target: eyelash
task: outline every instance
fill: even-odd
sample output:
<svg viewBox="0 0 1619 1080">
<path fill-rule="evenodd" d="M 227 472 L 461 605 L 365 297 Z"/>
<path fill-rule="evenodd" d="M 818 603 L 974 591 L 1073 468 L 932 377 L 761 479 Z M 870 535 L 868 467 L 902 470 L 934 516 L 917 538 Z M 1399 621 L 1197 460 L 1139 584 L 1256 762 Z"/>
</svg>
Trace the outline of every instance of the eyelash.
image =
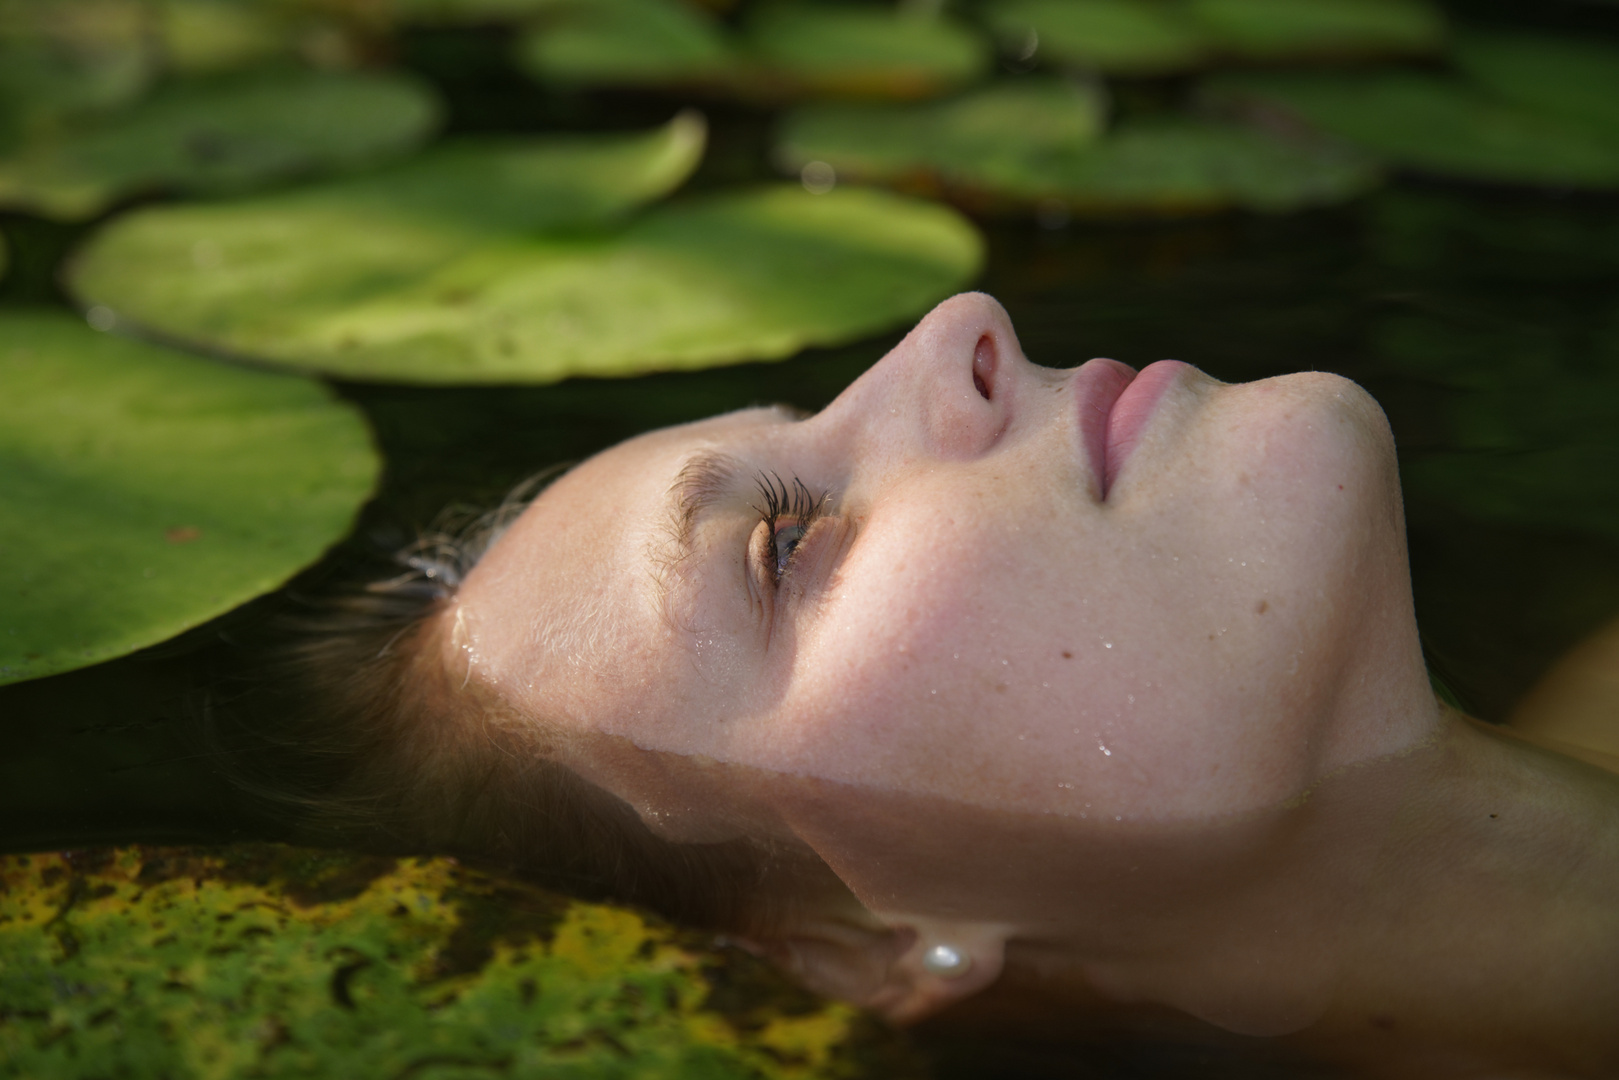
<svg viewBox="0 0 1619 1080">
<path fill-rule="evenodd" d="M 779 585 L 788 575 L 799 544 L 814 524 L 826 512 L 832 493 L 824 491 L 817 495 L 795 476 L 787 483 L 778 474 L 761 474 L 756 479 L 757 488 L 764 503 L 763 507 L 753 507 L 767 528 L 769 549 L 766 569 L 774 585 Z M 785 557 L 779 554 L 777 548 L 778 524 L 784 516 L 793 519 L 789 527 L 799 531 Z"/>
</svg>

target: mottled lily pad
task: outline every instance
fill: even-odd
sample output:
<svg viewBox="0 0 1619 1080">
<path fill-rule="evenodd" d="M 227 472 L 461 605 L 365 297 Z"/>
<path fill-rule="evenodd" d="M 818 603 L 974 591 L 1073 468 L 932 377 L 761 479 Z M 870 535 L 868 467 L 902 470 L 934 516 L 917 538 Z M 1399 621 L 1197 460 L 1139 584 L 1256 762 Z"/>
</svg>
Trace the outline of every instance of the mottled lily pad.
<svg viewBox="0 0 1619 1080">
<path fill-rule="evenodd" d="M 686 86 L 712 93 L 766 101 L 814 96 L 913 98 L 932 96 L 967 84 L 984 74 L 991 58 L 989 46 L 965 26 L 945 16 L 836 3 L 771 2 L 752 7 L 739 30 L 731 31 L 709 14 L 677 0 L 558 0 L 555 11 L 537 23 L 519 45 L 519 60 L 537 79 L 583 85 Z"/>
<path fill-rule="evenodd" d="M 1212 46 L 1206 32 L 1179 5 L 1166 0 L 1001 0 L 986 6 L 985 14 L 1007 53 L 1024 60 L 1042 59 L 1117 75 L 1159 75 L 1192 69 L 1203 64 Z"/>
<path fill-rule="evenodd" d="M 116 657 L 170 637 L 278 586 L 346 533 L 373 484 L 379 467 L 361 417 L 317 384 L 297 377 L 231 368 L 102 334 L 65 315 L 10 313 L 0 316 L 0 555 L 0 684 L 41 676 Z"/>
<path fill-rule="evenodd" d="M 1356 144 L 1398 166 L 1434 175 L 1495 182 L 1604 189 L 1619 186 L 1619 141 L 1583 125 L 1564 121 L 1554 115 L 1512 105 L 1462 81 L 1418 73 L 1389 72 L 1360 74 L 1257 73 L 1225 76 L 1210 82 L 1210 98 L 1279 115 Z"/>
<path fill-rule="evenodd" d="M 1606 133 L 1610 139 L 1619 139 L 1619 48 L 1602 41 L 1526 34 L 1518 30 L 1510 33 L 1469 31 L 1459 36 L 1450 54 L 1457 66 L 1475 81 L 1506 100 L 1555 116 L 1561 121 L 1585 124 Z"/>
<path fill-rule="evenodd" d="M 1445 21 L 1437 8 L 1423 0 L 1185 0 L 1189 15 L 1205 29 L 1214 48 L 1225 55 L 1258 60 L 1385 56 L 1436 52 L 1444 43 Z"/>
<path fill-rule="evenodd" d="M 821 160 L 840 173 L 903 184 L 934 182 L 964 202 L 993 209 L 1004 203 L 1048 209 L 1055 204 L 1081 214 L 1102 216 L 1199 213 L 1236 207 L 1275 212 L 1344 201 L 1378 183 L 1379 171 L 1362 155 L 1333 144 L 1289 139 L 1255 128 L 1183 118 L 1133 121 L 1096 139 L 1097 105 L 1084 91 L 1054 83 L 979 93 L 942 106 L 876 109 L 817 107 L 789 115 L 777 153 L 785 166 Z"/>
<path fill-rule="evenodd" d="M 846 1006 L 811 1000 L 736 948 L 721 949 L 626 909 L 580 902 L 468 871 L 449 860 L 369 858 L 283 848 L 242 846 L 213 851 L 146 848 L 0 858 L 0 1055 L 17 1074 L 65 1080 L 109 1076 L 378 1078 L 407 1076 L 604 1078 L 667 1077 L 678 1080 L 801 1080 L 848 1075 L 879 1055 L 905 1072 L 898 1041 Z"/>
<path fill-rule="evenodd" d="M 65 131 L 31 141 L 0 160 L 0 204 L 70 221 L 93 216 L 121 197 L 148 190 L 211 192 L 237 189 L 323 170 L 351 168 L 394 156 L 420 143 L 437 123 L 440 109 L 431 91 L 417 81 L 398 76 L 291 72 L 175 85 L 122 114 L 111 115 L 96 127 Z"/>
<path fill-rule="evenodd" d="M 245 202 L 238 208 L 179 208 L 148 212 L 116 224 L 89 247 L 72 280 L 79 294 L 154 332 L 211 348 L 349 378 L 427 383 L 552 381 L 576 375 L 615 376 L 787 356 L 806 346 L 855 339 L 916 316 L 973 279 L 982 255 L 973 226 L 946 208 L 876 192 L 846 190 L 815 197 L 795 185 L 720 194 L 655 210 L 617 230 L 521 234 L 510 229 L 475 229 L 395 202 L 353 222 L 321 202 L 319 216 L 293 217 L 284 206 Z M 190 252 L 205 241 L 218 256 L 211 270 L 200 269 Z"/>
</svg>

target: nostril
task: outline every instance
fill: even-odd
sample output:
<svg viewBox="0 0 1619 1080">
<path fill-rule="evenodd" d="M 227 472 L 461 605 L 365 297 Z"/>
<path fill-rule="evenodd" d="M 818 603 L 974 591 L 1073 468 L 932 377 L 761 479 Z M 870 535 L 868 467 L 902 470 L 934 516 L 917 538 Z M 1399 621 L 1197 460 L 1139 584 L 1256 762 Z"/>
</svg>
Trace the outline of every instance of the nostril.
<svg viewBox="0 0 1619 1080">
<path fill-rule="evenodd" d="M 996 364 L 996 354 L 993 339 L 988 335 L 984 335 L 977 341 L 973 361 L 973 382 L 976 390 L 986 400 L 991 400 Z"/>
</svg>

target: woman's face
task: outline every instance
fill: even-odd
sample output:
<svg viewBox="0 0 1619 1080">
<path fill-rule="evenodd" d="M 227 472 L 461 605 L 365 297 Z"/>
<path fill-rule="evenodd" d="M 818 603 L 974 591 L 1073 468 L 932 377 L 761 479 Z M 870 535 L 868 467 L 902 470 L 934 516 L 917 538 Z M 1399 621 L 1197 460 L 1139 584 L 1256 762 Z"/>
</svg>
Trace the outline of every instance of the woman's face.
<svg viewBox="0 0 1619 1080">
<path fill-rule="evenodd" d="M 519 712 L 562 730 L 666 754 L 1001 808 L 1097 819 L 1198 817 L 1250 810 L 1291 798 L 1330 769 L 1407 746 L 1425 733 L 1432 710 L 1414 719 L 1412 702 L 1429 699 L 1412 614 L 1392 438 L 1378 406 L 1352 382 L 1316 372 L 1230 386 L 1172 361 L 1135 371 L 1105 359 L 1062 370 L 1030 364 L 997 302 L 972 293 L 940 304 L 906 339 L 815 417 L 758 408 L 644 435 L 599 454 L 560 479 L 531 506 L 465 582 L 445 640 L 456 680 L 476 680 Z M 707 813 L 686 796 L 661 809 L 604 765 L 594 772 L 674 833 Z"/>
</svg>

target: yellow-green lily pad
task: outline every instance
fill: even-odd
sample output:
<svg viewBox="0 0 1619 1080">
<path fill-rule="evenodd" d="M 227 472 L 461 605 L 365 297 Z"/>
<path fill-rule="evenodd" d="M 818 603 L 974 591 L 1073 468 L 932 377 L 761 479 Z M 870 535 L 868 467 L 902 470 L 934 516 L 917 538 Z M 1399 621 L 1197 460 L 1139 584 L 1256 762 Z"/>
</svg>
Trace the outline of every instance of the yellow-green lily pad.
<svg viewBox="0 0 1619 1080">
<path fill-rule="evenodd" d="M 1424 0 L 1185 0 L 1189 16 L 1205 29 L 1214 48 L 1226 56 L 1265 61 L 1340 57 L 1345 58 L 1432 53 L 1443 46 L 1446 25 L 1439 9 Z"/>
<path fill-rule="evenodd" d="M 805 347 L 856 339 L 915 317 L 974 279 L 981 260 L 981 243 L 973 226 L 948 208 L 874 191 L 842 190 L 819 196 L 784 185 L 709 196 L 655 210 L 619 229 L 584 233 L 456 233 L 464 246 L 402 268 L 384 256 L 444 222 L 405 214 L 373 214 L 349 225 L 328 214 L 321 247 L 302 243 L 312 232 L 283 230 L 287 217 L 247 203 L 229 217 L 222 208 L 157 210 L 115 225 L 90 246 L 73 277 L 75 291 L 147 330 L 209 348 L 352 379 L 425 383 L 547 382 L 580 375 L 613 376 L 785 357 Z M 212 270 L 201 270 L 188 252 L 205 238 L 220 252 Z M 326 253 L 363 245 L 374 266 L 333 262 Z"/>
<path fill-rule="evenodd" d="M 27 142 L 0 160 L 0 206 L 24 209 L 62 220 L 91 218 L 121 197 L 150 190 L 213 192 L 234 190 L 320 171 L 349 169 L 395 156 L 418 145 L 438 123 L 440 108 L 427 86 L 403 76 L 292 72 L 172 85 L 124 113 L 107 116 L 95 127 L 67 130 Z"/>
<path fill-rule="evenodd" d="M 1552 114 L 1512 105 L 1459 80 L 1411 72 L 1358 73 L 1257 73 L 1224 76 L 1210 82 L 1210 98 L 1286 117 L 1356 144 L 1397 166 L 1434 175 L 1492 182 L 1600 189 L 1619 187 L 1619 141 L 1586 125 L 1566 121 Z"/>
<path fill-rule="evenodd" d="M 290 5 L 273 3 L 268 0 L 155 0 L 165 69 L 183 75 L 203 75 L 237 70 L 293 53 L 294 27 Z"/>
<path fill-rule="evenodd" d="M 1470 30 L 1458 36 L 1450 54 L 1455 64 L 1481 86 L 1511 102 L 1557 117 L 1561 121 L 1588 125 L 1607 134 L 1610 139 L 1619 139 L 1619 48 L 1603 41 L 1531 34 L 1518 31 L 1508 33 Z"/>
<path fill-rule="evenodd" d="M 984 13 L 1006 52 L 1022 60 L 1049 60 L 1113 75 L 1142 76 L 1169 74 L 1202 66 L 1212 47 L 1207 33 L 1173 0 L 1002 0 L 985 6 Z"/>
<path fill-rule="evenodd" d="M 380 468 L 361 417 L 318 384 L 298 377 L 218 365 L 159 347 L 101 334 L 66 314 L 9 312 L 0 317 L 0 541 L 0 684 L 38 677 L 108 659 L 166 639 L 280 585 L 347 533 Z"/>
<path fill-rule="evenodd" d="M 1199 213 L 1235 208 L 1280 212 L 1345 201 L 1376 185 L 1381 174 L 1365 156 L 1335 144 L 1291 139 L 1242 125 L 1173 117 L 1132 121 L 1096 138 L 1098 106 L 1084 90 L 1031 80 L 1029 84 L 982 92 L 942 105 L 885 108 L 810 107 L 788 115 L 777 152 L 782 165 L 798 168 L 811 161 L 825 162 L 837 173 L 907 185 L 934 183 L 962 201 L 994 210 L 1008 205 L 1048 209 L 1055 204 L 1086 216 L 1122 216 Z"/>
<path fill-rule="evenodd" d="M 0 857 L 0 1056 L 17 1075 L 76 1080 L 113 1076 L 218 1077 L 554 1077 L 565 1080 L 667 1077 L 673 1080 L 804 1080 L 849 1075 L 880 1052 L 890 1067 L 908 1057 L 896 1039 L 847 1006 L 813 1000 L 737 948 L 723 948 L 628 909 L 581 902 L 477 873 L 444 859 L 392 859 L 245 845 L 216 850 L 143 848 Z"/>
<path fill-rule="evenodd" d="M 579 85 L 686 86 L 712 93 L 766 101 L 818 96 L 870 97 L 907 99 L 932 96 L 972 83 L 988 69 L 992 50 L 973 31 L 948 16 L 849 4 L 776 0 L 752 7 L 734 32 L 709 14 L 676 0 L 558 0 L 555 11 L 535 24 L 519 45 L 519 62 L 539 80 Z"/>
</svg>

